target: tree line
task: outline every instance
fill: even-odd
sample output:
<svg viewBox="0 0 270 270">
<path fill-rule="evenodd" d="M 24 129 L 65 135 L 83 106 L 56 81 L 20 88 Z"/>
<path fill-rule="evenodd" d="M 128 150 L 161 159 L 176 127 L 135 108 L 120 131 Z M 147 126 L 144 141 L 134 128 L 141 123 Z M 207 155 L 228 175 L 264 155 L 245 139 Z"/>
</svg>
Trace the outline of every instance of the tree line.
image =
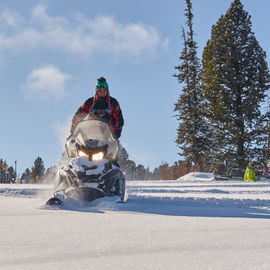
<svg viewBox="0 0 270 270">
<path fill-rule="evenodd" d="M 192 4 L 190 0 L 186 0 L 186 7 L 185 11 L 187 31 L 182 27 L 183 49 L 179 58 L 179 64 L 174 68 L 178 71 L 175 75 L 180 85 L 180 94 L 174 108 L 176 118 L 179 122 L 176 142 L 180 150 L 179 154 L 183 157 L 183 161 L 189 166 L 198 168 L 202 171 L 209 170 L 210 166 L 226 160 L 232 161 L 240 168 L 244 168 L 250 160 L 263 161 L 270 157 L 267 143 L 269 136 L 269 112 L 267 108 L 266 99 L 270 84 L 270 77 L 265 53 L 258 42 L 252 29 L 251 17 L 244 9 L 240 0 L 234 0 L 224 16 L 223 14 L 216 24 L 212 26 L 211 37 L 207 42 L 203 50 L 202 59 L 197 56 L 197 44 L 194 39 Z"/>
<path fill-rule="evenodd" d="M 37 183 L 52 182 L 54 181 L 57 174 L 57 166 L 53 166 L 46 169 L 45 170 L 44 163 L 41 157 L 37 157 L 34 161 L 34 163 L 31 169 L 27 168 L 25 170 L 21 175 L 22 176 L 18 175 L 14 168 L 7 163 L 2 159 L 0 159 L 0 183 Z"/>
<path fill-rule="evenodd" d="M 119 143 L 119 149 L 118 162 L 121 168 L 125 174 L 127 180 L 144 180 L 175 179 L 187 173 L 192 168 L 182 161 L 175 162 L 173 166 L 171 166 L 167 163 L 163 163 L 158 167 L 151 171 L 149 167 L 145 168 L 143 164 L 136 164 L 136 162 L 130 159 L 127 150 Z M 33 166 L 29 169 L 27 167 L 21 175 L 17 175 L 13 167 L 8 164 L 2 159 L 0 159 L 0 183 L 10 183 L 14 182 L 19 183 L 54 183 L 58 175 L 58 168 L 62 164 L 55 165 L 50 167 L 46 169 L 44 165 L 44 161 L 41 157 L 37 157 L 34 161 Z M 6 163 L 6 168 L 2 165 Z"/>
</svg>

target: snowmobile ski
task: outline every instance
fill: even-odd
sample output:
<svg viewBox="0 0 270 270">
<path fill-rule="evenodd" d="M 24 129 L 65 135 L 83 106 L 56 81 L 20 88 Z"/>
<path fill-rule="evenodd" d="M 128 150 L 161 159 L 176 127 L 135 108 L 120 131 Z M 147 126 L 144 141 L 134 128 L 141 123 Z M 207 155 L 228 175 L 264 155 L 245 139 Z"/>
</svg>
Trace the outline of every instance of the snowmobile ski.
<svg viewBox="0 0 270 270">
<path fill-rule="evenodd" d="M 55 197 L 51 198 L 46 202 L 46 205 L 52 206 L 55 205 L 56 206 L 63 205 L 63 202 L 59 199 Z"/>
</svg>

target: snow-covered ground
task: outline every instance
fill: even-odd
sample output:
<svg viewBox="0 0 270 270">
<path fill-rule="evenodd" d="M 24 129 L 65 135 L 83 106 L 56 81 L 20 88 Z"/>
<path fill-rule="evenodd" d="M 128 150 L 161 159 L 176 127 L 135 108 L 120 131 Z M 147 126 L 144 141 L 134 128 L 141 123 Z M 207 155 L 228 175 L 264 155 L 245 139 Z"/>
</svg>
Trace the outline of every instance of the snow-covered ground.
<svg viewBox="0 0 270 270">
<path fill-rule="evenodd" d="M 0 184 L 0 270 L 63 269 L 167 269 L 265 269 L 270 270 L 270 182 L 266 181 L 247 183 L 236 181 L 212 181 L 212 174 L 194 173 L 175 181 L 138 181 L 128 182 L 129 200 L 124 204 L 118 204 L 109 199 L 87 204 L 68 205 L 60 209 L 49 208 L 44 205 L 53 189 L 53 185 Z"/>
</svg>

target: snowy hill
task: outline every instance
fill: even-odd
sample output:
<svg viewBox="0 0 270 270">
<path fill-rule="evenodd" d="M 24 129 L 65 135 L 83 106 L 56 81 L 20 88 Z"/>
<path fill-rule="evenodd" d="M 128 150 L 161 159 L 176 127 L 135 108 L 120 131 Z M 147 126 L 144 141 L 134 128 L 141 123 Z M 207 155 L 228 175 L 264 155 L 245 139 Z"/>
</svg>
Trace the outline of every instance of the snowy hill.
<svg viewBox="0 0 270 270">
<path fill-rule="evenodd" d="M 196 172 L 193 172 L 189 173 L 179 178 L 178 180 L 182 181 L 185 180 L 197 181 L 201 180 L 201 181 L 205 180 L 207 181 L 212 180 L 214 179 L 214 175 L 211 173 Z"/>
<path fill-rule="evenodd" d="M 52 185 L 0 185 L 0 225 L 1 235 L 0 254 L 1 270 L 28 269 L 158 269 L 270 269 L 270 246 L 269 242 L 270 232 L 270 183 L 266 181 L 247 183 L 235 181 L 212 181 L 212 174 L 192 173 L 173 181 L 136 181 L 128 182 L 128 188 L 129 200 L 124 204 L 116 204 L 110 199 L 89 203 L 69 205 L 57 210 L 43 206 L 53 189 Z"/>
</svg>

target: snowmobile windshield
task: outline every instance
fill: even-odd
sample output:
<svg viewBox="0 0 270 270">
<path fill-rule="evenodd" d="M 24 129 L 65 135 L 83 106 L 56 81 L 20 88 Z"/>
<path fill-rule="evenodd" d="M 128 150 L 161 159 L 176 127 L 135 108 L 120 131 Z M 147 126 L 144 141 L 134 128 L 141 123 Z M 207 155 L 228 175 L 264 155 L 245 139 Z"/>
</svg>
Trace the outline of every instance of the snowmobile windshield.
<svg viewBox="0 0 270 270">
<path fill-rule="evenodd" d="M 118 151 L 118 142 L 113 136 L 110 128 L 108 124 L 104 122 L 97 120 L 85 120 L 80 122 L 79 122 L 74 131 L 72 135 L 66 142 L 66 150 L 69 157 L 73 158 L 78 156 L 77 151 L 77 147 L 78 145 L 87 147 L 87 144 L 91 141 L 95 148 L 99 148 L 103 147 L 107 145 L 108 146 L 106 155 L 108 159 L 116 160 Z"/>
</svg>

